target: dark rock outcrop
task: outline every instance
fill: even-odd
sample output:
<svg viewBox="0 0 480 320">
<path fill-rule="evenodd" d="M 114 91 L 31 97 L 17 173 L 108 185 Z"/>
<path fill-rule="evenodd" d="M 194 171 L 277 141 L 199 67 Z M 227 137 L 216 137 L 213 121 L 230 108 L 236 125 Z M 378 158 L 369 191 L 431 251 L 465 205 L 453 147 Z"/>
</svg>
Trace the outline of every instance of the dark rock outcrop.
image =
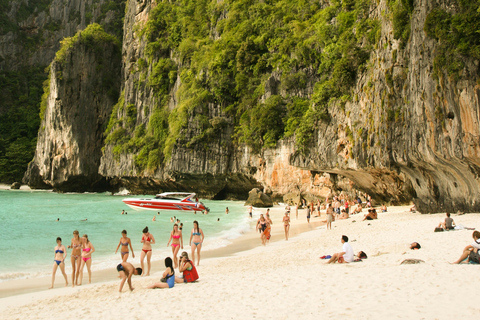
<svg viewBox="0 0 480 320">
<path fill-rule="evenodd" d="M 249 193 L 248 199 L 245 203 L 246 206 L 249 205 L 256 207 L 272 207 L 273 203 L 270 197 L 257 188 L 253 188 Z"/>
<path fill-rule="evenodd" d="M 20 189 L 21 185 L 21 183 L 19 182 L 15 182 L 11 185 L 10 189 L 16 190 Z"/>
</svg>

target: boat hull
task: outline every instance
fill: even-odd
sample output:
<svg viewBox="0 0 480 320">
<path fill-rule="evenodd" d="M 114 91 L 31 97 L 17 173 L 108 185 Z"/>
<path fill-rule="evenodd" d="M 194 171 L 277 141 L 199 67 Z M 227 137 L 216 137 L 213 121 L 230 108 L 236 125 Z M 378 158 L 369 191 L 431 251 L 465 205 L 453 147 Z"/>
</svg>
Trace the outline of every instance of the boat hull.
<svg viewBox="0 0 480 320">
<path fill-rule="evenodd" d="M 199 203 L 198 204 L 190 202 L 169 202 L 161 201 L 150 199 L 124 199 L 123 202 L 128 206 L 133 209 L 137 211 L 147 210 L 154 211 L 177 211 L 200 212 L 206 209 L 203 204 Z"/>
</svg>

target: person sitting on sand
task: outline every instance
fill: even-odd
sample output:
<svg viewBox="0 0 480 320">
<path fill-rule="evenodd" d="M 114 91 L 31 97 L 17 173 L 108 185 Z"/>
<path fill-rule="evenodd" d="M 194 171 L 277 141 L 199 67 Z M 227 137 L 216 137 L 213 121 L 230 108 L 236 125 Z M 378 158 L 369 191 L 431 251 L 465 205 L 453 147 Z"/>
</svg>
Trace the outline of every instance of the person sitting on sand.
<svg viewBox="0 0 480 320">
<path fill-rule="evenodd" d="M 376 210 L 371 208 L 371 209 L 368 210 L 368 214 L 364 216 L 363 222 L 365 220 L 373 220 L 378 218 L 377 215 Z"/>
<path fill-rule="evenodd" d="M 477 253 L 480 248 L 480 232 L 478 231 L 474 231 L 472 235 L 472 236 L 474 240 L 471 245 L 467 245 L 464 249 L 462 254 L 458 260 L 452 263 L 455 264 L 459 264 L 461 263 L 468 258 L 471 253 L 472 252 L 473 252 Z M 469 258 L 466 262 L 467 263 L 469 262 Z"/>
<path fill-rule="evenodd" d="M 122 279 L 120 284 L 119 291 L 119 292 L 123 292 L 122 291 L 125 281 L 128 283 L 130 291 L 134 290 L 131 283 L 131 277 L 134 275 L 141 275 L 142 273 L 142 268 L 134 268 L 134 267 L 131 263 L 127 262 L 123 262 L 117 265 L 117 270 L 119 273 L 119 277 Z"/>
<path fill-rule="evenodd" d="M 348 238 L 346 235 L 342 235 L 341 241 L 343 245 L 342 248 L 342 252 L 337 253 L 333 254 L 333 255 L 327 263 L 333 263 L 338 261 L 338 263 L 349 263 L 354 261 L 354 253 L 353 249 L 349 243 L 348 242 Z"/>
<path fill-rule="evenodd" d="M 410 208 L 410 212 L 411 212 L 415 213 L 417 209 L 416 210 L 416 205 L 415 204 Z"/>
<path fill-rule="evenodd" d="M 343 209 L 342 208 L 341 213 L 338 219 L 348 219 L 349 217 L 349 216 L 345 209 Z"/>
<path fill-rule="evenodd" d="M 418 242 L 412 242 L 414 243 L 410 244 L 410 249 L 413 250 L 418 250 L 422 247 L 421 246 Z"/>
<path fill-rule="evenodd" d="M 175 277 L 175 282 L 178 283 L 185 283 L 197 281 L 199 277 L 196 269 L 192 261 L 190 261 L 188 257 L 188 253 L 184 251 L 179 258 L 179 271 L 183 273 L 183 278 L 181 277 Z"/>
<path fill-rule="evenodd" d="M 454 220 L 450 217 L 450 213 L 447 212 L 446 215 L 445 221 L 440 223 L 438 226 L 438 228 L 442 228 L 445 230 L 452 230 L 455 228 L 455 224 Z"/>
<path fill-rule="evenodd" d="M 385 204 L 384 203 L 381 207 L 381 211 L 382 213 L 387 212 L 387 208 Z"/>
<path fill-rule="evenodd" d="M 353 212 L 353 214 L 357 214 L 362 212 L 363 208 L 361 204 L 358 204 Z"/>
<path fill-rule="evenodd" d="M 154 283 L 154 284 L 148 287 L 149 289 L 162 288 L 170 288 L 174 287 L 175 281 L 175 272 L 173 266 L 173 261 L 170 257 L 166 257 L 168 258 L 165 258 L 165 263 L 166 269 L 163 274 L 162 277 L 161 282 Z"/>
</svg>

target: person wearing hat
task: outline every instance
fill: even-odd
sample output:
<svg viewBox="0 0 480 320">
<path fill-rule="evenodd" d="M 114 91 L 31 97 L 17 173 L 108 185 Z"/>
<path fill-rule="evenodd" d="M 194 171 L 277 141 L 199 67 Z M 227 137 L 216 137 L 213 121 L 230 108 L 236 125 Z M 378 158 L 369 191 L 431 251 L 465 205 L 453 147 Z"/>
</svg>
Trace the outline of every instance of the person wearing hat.
<svg viewBox="0 0 480 320">
<path fill-rule="evenodd" d="M 183 277 L 175 277 L 175 282 L 178 283 L 185 283 L 197 281 L 199 277 L 196 269 L 194 265 L 191 260 L 189 260 L 187 252 L 183 251 L 179 258 L 179 271 L 183 273 Z"/>
</svg>

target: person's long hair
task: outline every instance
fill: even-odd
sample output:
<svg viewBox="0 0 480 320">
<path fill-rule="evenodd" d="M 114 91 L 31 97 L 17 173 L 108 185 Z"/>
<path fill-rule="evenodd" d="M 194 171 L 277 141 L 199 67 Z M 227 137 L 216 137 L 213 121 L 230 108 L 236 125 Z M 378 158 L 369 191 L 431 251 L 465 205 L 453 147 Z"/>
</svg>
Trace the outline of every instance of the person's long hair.
<svg viewBox="0 0 480 320">
<path fill-rule="evenodd" d="M 193 223 L 194 225 L 194 233 L 196 231 L 198 234 L 200 229 L 199 226 L 198 221 L 195 220 Z M 195 224 L 197 228 L 196 229 L 195 231 Z"/>
<path fill-rule="evenodd" d="M 166 257 L 165 260 L 165 267 L 167 268 L 169 267 L 171 269 L 173 274 L 175 274 L 175 271 L 173 267 L 173 262 L 171 258 L 170 257 Z"/>
</svg>

